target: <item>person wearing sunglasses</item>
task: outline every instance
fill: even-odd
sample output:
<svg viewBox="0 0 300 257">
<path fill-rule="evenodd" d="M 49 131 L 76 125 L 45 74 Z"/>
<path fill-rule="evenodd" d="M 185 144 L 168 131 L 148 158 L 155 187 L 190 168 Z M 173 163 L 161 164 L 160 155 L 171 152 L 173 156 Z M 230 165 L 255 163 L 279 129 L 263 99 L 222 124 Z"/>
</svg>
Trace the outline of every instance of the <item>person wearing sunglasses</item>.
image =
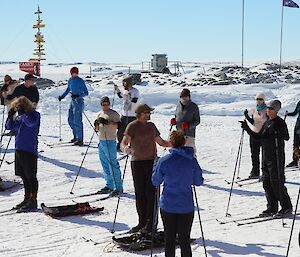
<svg viewBox="0 0 300 257">
<path fill-rule="evenodd" d="M 292 204 L 287 189 L 284 184 L 285 182 L 285 175 L 284 171 L 285 165 L 285 141 L 289 140 L 289 135 L 287 126 L 284 120 L 277 115 L 281 107 L 281 102 L 278 100 L 272 100 L 267 105 L 267 115 L 269 118 L 263 125 L 260 131 L 257 133 L 250 129 L 250 128 L 246 121 L 241 123 L 241 127 L 247 131 L 252 136 L 261 140 L 263 156 L 262 161 L 262 169 L 263 173 L 262 180 L 267 202 L 267 209 L 260 214 L 261 217 L 271 216 L 276 215 L 276 217 L 283 217 L 292 214 Z M 278 201 L 281 206 L 281 210 L 278 212 Z"/>
<path fill-rule="evenodd" d="M 105 96 L 101 98 L 100 103 L 102 109 L 94 123 L 95 130 L 99 132 L 99 142 L 98 146 L 99 152 L 99 158 L 103 168 L 104 173 L 104 177 L 106 181 L 106 185 L 102 189 L 98 191 L 101 194 L 110 194 L 110 196 L 117 196 L 123 192 L 120 167 L 119 163 L 117 159 L 116 142 L 116 136 L 118 125 L 120 121 L 120 115 L 114 110 L 110 109 L 110 102 L 109 97 Z"/>
<path fill-rule="evenodd" d="M 258 94 L 257 92 L 255 99 L 256 101 L 256 105 L 252 112 L 252 116 L 250 118 L 247 108 L 244 112 L 245 119 L 249 122 L 249 126 L 252 131 L 258 133 L 261 129 L 264 123 L 268 120 L 267 113 L 267 107 L 265 103 L 265 94 L 261 92 L 260 92 Z M 252 179 L 259 178 L 260 174 L 260 157 L 261 139 L 250 135 L 250 148 L 251 152 L 252 168 L 249 177 L 250 178 Z"/>
</svg>

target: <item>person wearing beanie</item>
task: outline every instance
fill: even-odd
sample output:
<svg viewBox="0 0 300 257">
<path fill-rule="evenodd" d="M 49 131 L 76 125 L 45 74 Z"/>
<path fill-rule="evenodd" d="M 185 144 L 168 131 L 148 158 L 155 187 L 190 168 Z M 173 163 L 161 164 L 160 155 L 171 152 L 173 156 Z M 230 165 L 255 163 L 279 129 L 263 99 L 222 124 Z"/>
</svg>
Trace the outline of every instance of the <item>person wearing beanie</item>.
<svg viewBox="0 0 300 257">
<path fill-rule="evenodd" d="M 139 91 L 137 88 L 133 87 L 133 78 L 132 76 L 128 76 L 123 79 L 123 86 L 124 90 L 123 94 L 115 83 L 114 88 L 116 94 L 117 92 L 118 97 L 123 99 L 123 104 L 121 116 L 121 121 L 120 125 L 118 129 L 117 136 L 118 139 L 117 150 L 120 151 L 120 145 L 122 141 L 124 132 L 128 124 L 135 120 L 136 118 L 135 114 L 135 110 L 138 104 L 139 95 Z"/>
<path fill-rule="evenodd" d="M 71 140 L 75 145 L 82 146 L 83 144 L 83 128 L 82 115 L 84 107 L 84 101 L 83 97 L 87 96 L 88 92 L 87 88 L 83 79 L 78 76 L 79 71 L 77 67 L 72 67 L 70 70 L 71 77 L 68 81 L 68 85 L 64 93 L 58 97 L 59 102 L 66 97 L 66 95 L 70 93 L 72 99 L 70 105 L 68 115 L 68 123 L 72 130 L 73 136 Z"/>
<path fill-rule="evenodd" d="M 200 123 L 200 115 L 198 105 L 191 101 L 191 94 L 189 89 L 185 88 L 181 90 L 180 97 L 180 101 L 176 108 L 175 115 L 175 121 L 177 122 L 174 122 L 177 130 L 181 130 L 184 132 L 185 138 L 186 141 L 185 146 L 190 146 L 194 148 L 195 155 L 196 153 L 195 139 L 196 133 L 196 128 Z"/>
<path fill-rule="evenodd" d="M 250 118 L 247 108 L 244 112 L 245 119 L 246 119 L 251 130 L 257 133 L 260 131 L 264 123 L 268 120 L 267 113 L 267 107 L 265 103 L 265 98 L 266 100 L 264 93 L 260 92 L 256 94 L 255 98 L 256 104 L 255 109 L 252 110 L 252 115 Z M 252 168 L 249 177 L 251 179 L 259 178 L 260 174 L 260 157 L 261 139 L 259 138 L 254 137 L 250 135 L 250 148 L 251 152 Z"/>
<path fill-rule="evenodd" d="M 4 78 L 3 84 L 0 88 L 0 90 L 1 96 L 0 94 L 1 100 L 1 105 L 5 105 L 4 99 L 5 97 L 3 96 L 3 92 L 5 92 L 9 89 L 7 89 L 9 84 L 12 80 L 11 76 L 9 75 L 5 75 Z"/>
<path fill-rule="evenodd" d="M 277 215 L 275 217 L 283 217 L 292 214 L 292 204 L 287 189 L 284 184 L 285 182 L 285 174 L 284 170 L 285 164 L 285 141 L 289 140 L 289 135 L 287 126 L 284 120 L 277 115 L 281 107 L 281 102 L 278 100 L 272 100 L 267 105 L 267 115 L 269 118 L 263 125 L 261 129 L 258 133 L 254 132 L 245 121 L 241 123 L 242 128 L 246 130 L 248 134 L 261 140 L 262 148 L 262 170 L 263 174 L 262 179 L 264 189 L 267 201 L 267 209 L 260 214 L 261 217 Z M 281 210 L 278 211 L 278 201 L 281 206 Z"/>
<path fill-rule="evenodd" d="M 24 96 L 21 96 L 12 101 L 10 110 L 5 125 L 6 129 L 15 130 L 15 175 L 20 176 L 23 182 L 24 188 L 24 200 L 13 208 L 19 212 L 26 212 L 34 210 L 37 208 L 37 198 L 38 188 L 37 171 L 38 149 L 38 137 L 40 125 L 40 113 L 35 110 L 32 102 Z M 14 114 L 18 111 L 20 113 L 16 118 Z"/>
<path fill-rule="evenodd" d="M 295 110 L 292 112 L 290 112 L 286 111 L 285 116 L 296 116 L 298 113 L 298 115 L 294 129 L 293 148 L 293 160 L 285 167 L 297 167 L 299 158 L 295 155 L 294 151 L 300 147 L 300 101 L 299 101 L 296 106 Z"/>
<path fill-rule="evenodd" d="M 101 98 L 100 103 L 102 110 L 97 117 L 94 123 L 95 129 L 99 134 L 99 142 L 98 146 L 99 154 L 99 158 L 104 172 L 104 176 L 106 183 L 105 187 L 104 187 L 98 191 L 101 194 L 109 194 L 112 196 L 117 196 L 123 192 L 122 182 L 121 177 L 121 172 L 119 163 L 117 159 L 116 144 L 116 134 L 119 122 L 120 122 L 120 115 L 114 110 L 110 108 L 110 99 L 106 96 Z"/>
<path fill-rule="evenodd" d="M 140 230 L 144 232 L 151 232 L 153 223 L 153 213 L 155 194 L 155 188 L 152 184 L 151 179 L 154 161 L 157 157 L 157 152 L 156 143 L 164 147 L 168 147 L 171 146 L 169 142 L 164 140 L 160 137 L 160 133 L 156 127 L 155 124 L 149 121 L 151 113 L 154 109 L 146 104 L 139 104 L 135 110 L 137 119 L 129 123 L 125 131 L 121 146 L 122 151 L 127 154 L 132 154 L 131 163 L 131 167 L 134 184 L 136 203 L 136 207 L 138 215 L 138 225 L 132 228 L 130 232 L 136 232 Z"/>
</svg>

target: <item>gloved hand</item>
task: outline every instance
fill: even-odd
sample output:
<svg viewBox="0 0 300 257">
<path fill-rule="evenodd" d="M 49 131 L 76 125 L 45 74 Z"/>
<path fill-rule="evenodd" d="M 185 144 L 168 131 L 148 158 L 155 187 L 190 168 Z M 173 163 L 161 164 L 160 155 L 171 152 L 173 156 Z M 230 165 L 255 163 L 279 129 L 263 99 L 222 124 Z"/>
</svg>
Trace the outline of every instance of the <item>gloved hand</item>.
<svg viewBox="0 0 300 257">
<path fill-rule="evenodd" d="M 74 99 L 75 99 L 81 95 L 73 94 L 71 94 L 71 98 Z"/>
<path fill-rule="evenodd" d="M 23 107 L 24 106 L 19 106 L 18 110 L 18 114 L 21 115 L 25 113 L 25 111 Z"/>
<path fill-rule="evenodd" d="M 171 117 L 170 124 L 171 125 L 176 125 L 176 120 L 174 116 L 172 119 Z"/>
<path fill-rule="evenodd" d="M 241 128 L 245 130 L 248 128 L 247 122 L 245 120 L 243 121 L 239 121 L 241 124 Z"/>
<path fill-rule="evenodd" d="M 106 119 L 102 117 L 99 118 L 99 123 L 106 125 L 110 124 L 108 123 L 110 122 Z"/>
<path fill-rule="evenodd" d="M 59 97 L 58 95 L 58 100 L 60 101 L 64 98 L 61 94 Z"/>
<path fill-rule="evenodd" d="M 121 93 L 120 92 L 120 90 L 116 84 L 114 84 L 114 89 L 117 94 Z"/>
<path fill-rule="evenodd" d="M 187 122 L 182 122 L 181 127 L 183 130 L 188 130 L 190 128 L 190 124 Z"/>
<path fill-rule="evenodd" d="M 9 119 L 13 119 L 14 116 L 16 112 L 17 111 L 13 108 L 11 108 L 8 113 L 8 117 Z"/>
<path fill-rule="evenodd" d="M 246 109 L 245 108 L 244 113 L 245 116 L 248 115 L 248 110 Z"/>
<path fill-rule="evenodd" d="M 99 120 L 97 118 L 94 122 L 94 127 L 98 127 L 99 125 Z"/>
</svg>

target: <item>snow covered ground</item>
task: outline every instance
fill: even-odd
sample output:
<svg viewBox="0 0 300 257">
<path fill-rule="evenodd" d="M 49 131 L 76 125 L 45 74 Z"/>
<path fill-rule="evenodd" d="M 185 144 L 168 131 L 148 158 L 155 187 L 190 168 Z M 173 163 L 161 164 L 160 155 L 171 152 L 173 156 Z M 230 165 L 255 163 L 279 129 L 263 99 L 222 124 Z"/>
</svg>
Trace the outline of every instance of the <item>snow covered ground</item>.
<svg viewBox="0 0 300 257">
<path fill-rule="evenodd" d="M 92 201 L 94 206 L 104 206 L 104 213 L 53 219 L 46 216 L 41 212 L 9 215 L 0 215 L 0 257 L 39 256 L 63 257 L 70 256 L 130 256 L 149 255 L 150 251 L 135 253 L 122 251 L 112 245 L 110 230 L 112 226 L 117 202 L 117 197 L 102 202 L 96 201 L 100 196 L 75 198 L 79 195 L 96 191 L 105 185 L 98 157 L 97 143 L 98 139 L 94 137 L 75 186 L 73 196 L 69 194 L 87 147 L 63 146 L 51 148 L 45 144 L 59 142 L 58 96 L 64 91 L 65 85 L 40 91 L 41 98 L 38 109 L 42 116 L 39 143 L 40 156 L 38 166 L 39 191 L 38 200 L 48 205 L 72 204 L 72 199 L 79 202 Z M 228 200 L 230 186 L 224 180 L 231 180 L 234 168 L 241 132 L 238 120 L 242 119 L 243 110 L 253 108 L 255 94 L 259 91 L 265 92 L 268 99 L 278 98 L 284 104 L 280 116 L 287 110 L 292 111 L 300 98 L 299 84 L 261 84 L 188 87 L 192 93 L 192 98 L 199 106 L 201 114 L 201 123 L 197 130 L 196 146 L 198 150 L 197 155 L 200 164 L 204 171 L 205 184 L 197 189 L 201 218 L 209 256 L 261 256 L 274 257 L 285 256 L 292 220 L 284 220 L 288 224 L 284 228 L 279 220 L 243 226 L 232 223 L 221 225 L 215 219 L 231 219 L 224 217 Z M 163 138 L 167 138 L 170 118 L 174 115 L 175 107 L 178 102 L 181 89 L 180 84 L 171 84 L 171 80 L 191 82 L 203 68 L 186 68 L 187 73 L 176 78 L 165 75 L 152 76 L 146 73 L 142 75 L 143 84 L 136 87 L 141 91 L 141 101 L 156 107 L 151 119 L 157 126 Z M 127 72 L 127 66 L 111 65 L 111 69 L 95 73 L 88 86 L 90 94 L 86 99 L 86 115 L 92 123 L 99 111 L 99 100 L 101 96 L 107 95 L 113 98 L 113 86 L 110 81 L 120 83 L 123 77 L 118 72 Z M 234 219 L 256 215 L 266 208 L 266 202 L 261 183 L 241 187 L 235 186 L 233 192 L 229 211 Z M 130 166 L 128 164 L 125 175 L 124 188 L 127 194 L 121 198 L 116 225 L 116 233 L 126 230 L 137 224 L 133 185 Z M 23 188 L 0 193 L 0 211 L 10 208 L 21 201 L 23 194 Z M 45 77 L 58 81 L 68 78 L 69 66 L 45 66 L 41 69 Z M 287 181 L 286 185 L 294 206 L 300 184 L 299 171 L 286 172 Z M 249 138 L 245 135 L 240 175 L 247 178 L 251 168 Z M 198 238 L 192 246 L 194 256 L 204 256 L 198 218 L 196 214 L 192 230 L 192 237 Z M 62 135 L 63 141 L 71 140 L 71 133 L 67 123 L 67 111 L 70 100 L 68 97 L 62 101 Z M 287 122 L 291 138 L 286 144 L 286 161 L 291 162 L 293 129 L 295 118 L 287 117 Z M 16 64 L 2 64 L 0 68 L 0 75 L 10 74 L 14 77 L 24 76 L 18 69 Z M 299 248 L 297 239 L 300 226 L 300 222 L 297 218 L 289 256 L 299 256 Z M 5 178 L 14 178 L 13 166 L 3 162 L 0 175 Z M 89 142 L 93 132 L 86 118 L 84 120 L 85 142 Z M 14 156 L 13 141 L 11 143 L 5 159 L 12 162 Z M 89 65 L 80 65 L 78 69 L 85 74 L 89 74 Z M 115 97 L 114 110 L 121 110 L 121 101 Z M 156 249 L 155 254 L 160 257 L 164 256 L 164 249 Z M 83 237 L 100 243 L 95 245 L 91 242 L 86 242 Z M 119 162 L 124 171 L 125 159 Z M 158 147 L 159 155 L 164 153 L 163 148 Z M 7 142 L 8 138 L 4 138 L 4 146 Z M 159 227 L 163 228 L 160 220 Z M 177 256 L 181 256 L 178 249 Z"/>
</svg>

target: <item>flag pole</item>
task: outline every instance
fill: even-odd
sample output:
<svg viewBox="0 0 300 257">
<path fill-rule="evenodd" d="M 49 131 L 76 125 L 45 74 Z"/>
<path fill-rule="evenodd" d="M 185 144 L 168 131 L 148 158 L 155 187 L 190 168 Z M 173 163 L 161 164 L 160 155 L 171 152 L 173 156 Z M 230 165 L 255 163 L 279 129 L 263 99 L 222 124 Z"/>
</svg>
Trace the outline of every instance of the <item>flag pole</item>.
<svg viewBox="0 0 300 257">
<path fill-rule="evenodd" d="M 279 71 L 281 71 L 282 61 L 282 49 L 283 33 L 283 24 L 284 6 L 282 2 L 282 7 L 281 22 L 281 27 L 280 42 L 280 58 L 279 67 Z"/>
<path fill-rule="evenodd" d="M 242 69 L 243 71 L 244 63 L 244 0 L 242 2 L 242 48 L 241 46 L 242 54 L 242 63 L 241 67 L 242 65 Z"/>
</svg>

